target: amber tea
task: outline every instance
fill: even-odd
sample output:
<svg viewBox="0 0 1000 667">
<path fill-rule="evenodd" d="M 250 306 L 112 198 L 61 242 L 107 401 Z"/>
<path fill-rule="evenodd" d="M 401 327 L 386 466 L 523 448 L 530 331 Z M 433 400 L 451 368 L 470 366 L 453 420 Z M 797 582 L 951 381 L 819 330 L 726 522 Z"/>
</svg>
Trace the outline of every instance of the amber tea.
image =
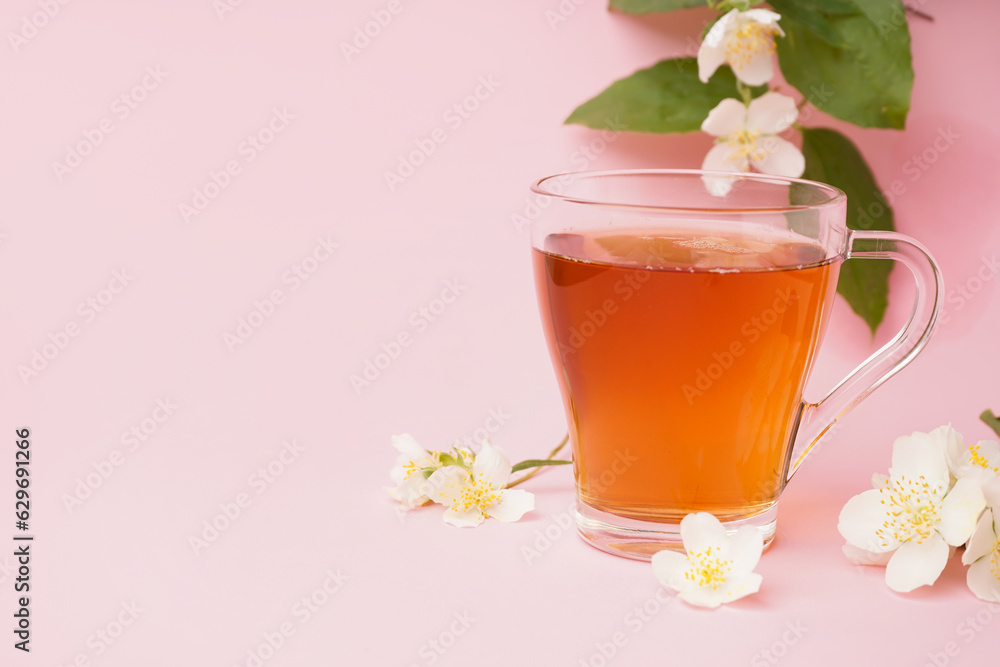
<svg viewBox="0 0 1000 667">
<path fill-rule="evenodd" d="M 537 290 L 547 338 L 570 423 L 579 500 L 596 509 L 636 520 L 677 522 L 688 512 L 707 511 L 724 520 L 757 514 L 773 504 L 783 486 L 803 387 L 825 327 L 841 259 L 827 259 L 824 249 L 790 234 L 742 235 L 690 230 L 618 230 L 603 234 L 550 234 L 534 252 Z"/>
</svg>

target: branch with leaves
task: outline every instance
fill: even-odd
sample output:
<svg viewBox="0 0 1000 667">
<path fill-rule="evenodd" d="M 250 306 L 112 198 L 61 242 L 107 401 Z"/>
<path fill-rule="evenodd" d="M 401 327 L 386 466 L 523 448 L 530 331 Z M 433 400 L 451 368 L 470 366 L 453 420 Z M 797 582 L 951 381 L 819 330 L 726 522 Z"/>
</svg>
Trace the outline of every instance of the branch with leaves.
<svg viewBox="0 0 1000 667">
<path fill-rule="evenodd" d="M 633 15 L 707 6 L 719 13 L 706 27 L 697 58 L 670 58 L 622 79 L 574 110 L 565 122 L 597 129 L 627 128 L 631 131 L 663 134 L 705 131 L 717 138 L 702 167 L 706 169 L 737 172 L 752 170 L 822 181 L 844 190 L 848 197 L 847 225 L 852 229 L 894 230 L 894 212 L 858 148 L 845 135 L 833 129 L 805 127 L 799 121 L 807 104 L 841 120 L 865 128 L 903 129 L 910 106 L 913 75 L 906 7 L 898 0 L 769 0 L 772 11 L 753 7 L 761 0 L 610 0 L 610 9 Z M 875 334 L 888 306 L 888 279 L 893 263 L 887 260 L 847 261 L 841 269 L 838 291 Z M 775 52 L 784 79 L 797 93 L 795 100 L 771 87 Z M 801 150 L 777 135 L 791 129 L 801 134 Z"/>
</svg>

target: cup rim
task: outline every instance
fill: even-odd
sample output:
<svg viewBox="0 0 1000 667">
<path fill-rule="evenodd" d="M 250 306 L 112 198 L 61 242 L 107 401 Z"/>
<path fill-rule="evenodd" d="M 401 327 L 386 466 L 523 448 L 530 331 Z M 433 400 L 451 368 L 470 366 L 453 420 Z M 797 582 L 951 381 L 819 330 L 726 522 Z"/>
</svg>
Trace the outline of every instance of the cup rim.
<svg viewBox="0 0 1000 667">
<path fill-rule="evenodd" d="M 729 172 L 694 169 L 641 169 L 621 169 L 561 172 L 544 177 L 532 183 L 530 188 L 533 193 L 567 202 L 614 208 L 622 208 L 634 210 L 650 210 L 675 213 L 729 213 L 738 212 L 769 213 L 807 210 L 827 207 L 846 202 L 847 196 L 843 190 L 834 186 L 817 181 L 752 172 Z M 571 176 L 576 177 L 628 176 L 630 175 L 677 176 L 714 176 L 767 183 L 802 184 L 812 186 L 830 194 L 828 199 L 819 203 L 773 206 L 691 207 L 628 203 L 583 198 L 554 192 L 545 188 L 544 184 L 555 179 Z"/>
</svg>

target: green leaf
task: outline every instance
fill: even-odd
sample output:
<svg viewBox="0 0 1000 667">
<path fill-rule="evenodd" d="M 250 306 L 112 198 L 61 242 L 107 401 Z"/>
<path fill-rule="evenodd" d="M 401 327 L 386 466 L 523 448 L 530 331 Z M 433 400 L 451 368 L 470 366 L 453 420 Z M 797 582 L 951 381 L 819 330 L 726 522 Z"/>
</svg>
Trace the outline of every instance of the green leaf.
<svg viewBox="0 0 1000 667">
<path fill-rule="evenodd" d="M 511 472 L 514 473 L 526 469 L 546 466 L 567 465 L 572 463 L 572 461 L 562 460 L 544 459 L 546 460 L 525 460 L 513 466 Z"/>
<path fill-rule="evenodd" d="M 903 129 L 910 106 L 913 81 L 909 33 L 904 7 L 899 0 L 836 0 L 831 6 L 818 0 L 778 0 L 773 6 L 783 15 L 780 24 L 787 35 L 775 41 L 781 69 L 787 81 L 796 88 L 815 106 L 833 116 L 860 126 Z"/>
<path fill-rule="evenodd" d="M 990 427 L 1000 437 L 1000 415 L 993 414 L 990 410 L 986 410 L 980 415 L 980 419 Z"/>
<path fill-rule="evenodd" d="M 699 7 L 703 7 L 707 6 L 707 0 L 609 0 L 609 9 L 615 9 L 624 13 L 639 14 L 673 11 L 679 9 Z"/>
<path fill-rule="evenodd" d="M 846 8 L 841 6 L 840 11 L 833 11 L 818 0 L 770 0 L 771 7 L 783 17 L 778 25 L 784 26 L 789 21 L 794 22 L 829 44 L 839 48 L 847 48 L 848 44 L 838 33 L 829 15 L 840 13 L 852 14 L 856 12 L 849 2 L 845 2 Z"/>
<path fill-rule="evenodd" d="M 693 57 L 665 60 L 617 81 L 595 97 L 581 105 L 566 119 L 565 124 L 580 124 L 591 128 L 656 133 L 681 133 L 699 131 L 702 123 L 714 107 L 725 98 L 738 97 L 735 78 L 731 69 L 725 66 L 719 68 L 706 84 L 699 81 L 697 62 Z M 767 91 L 766 85 L 751 89 L 755 97 Z"/>
<path fill-rule="evenodd" d="M 770 3 L 776 12 L 781 13 L 788 11 L 790 7 L 792 11 L 820 13 L 834 16 L 839 15 L 860 13 L 857 3 L 853 0 L 778 0 Z"/>
<path fill-rule="evenodd" d="M 880 196 L 880 190 L 865 160 L 848 138 L 834 130 L 824 128 L 808 129 L 802 130 L 806 166 L 803 178 L 830 184 L 843 190 L 847 196 L 847 225 L 852 229 L 879 230 L 894 230 L 893 212 L 887 201 Z M 873 335 L 883 319 L 888 301 L 888 278 L 893 266 L 892 260 L 858 258 L 849 260 L 842 266 L 837 289 L 851 307 L 869 326 Z"/>
</svg>

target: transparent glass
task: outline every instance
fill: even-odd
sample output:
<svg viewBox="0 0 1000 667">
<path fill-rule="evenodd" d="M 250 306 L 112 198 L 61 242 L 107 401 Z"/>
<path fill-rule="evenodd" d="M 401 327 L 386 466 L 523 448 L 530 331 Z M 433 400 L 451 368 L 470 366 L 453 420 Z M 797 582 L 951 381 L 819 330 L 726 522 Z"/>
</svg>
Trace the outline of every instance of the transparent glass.
<svg viewBox="0 0 1000 667">
<path fill-rule="evenodd" d="M 759 175 L 731 176 L 698 171 L 645 170 L 560 174 L 534 183 L 541 213 L 531 225 L 532 255 L 541 316 L 565 411 L 573 451 L 579 533 L 591 544 L 611 553 L 644 560 L 664 548 L 680 548 L 679 522 L 689 512 L 706 511 L 716 515 L 730 531 L 747 524 L 759 528 L 767 544 L 774 538 L 779 495 L 812 447 L 837 420 L 913 359 L 927 341 L 937 320 L 942 283 L 939 269 L 923 245 L 899 233 L 848 230 L 845 194 L 821 183 Z M 841 266 L 849 258 L 891 259 L 908 266 L 916 282 L 914 308 L 903 329 L 817 403 L 805 401 L 802 395 L 828 322 Z"/>
</svg>

